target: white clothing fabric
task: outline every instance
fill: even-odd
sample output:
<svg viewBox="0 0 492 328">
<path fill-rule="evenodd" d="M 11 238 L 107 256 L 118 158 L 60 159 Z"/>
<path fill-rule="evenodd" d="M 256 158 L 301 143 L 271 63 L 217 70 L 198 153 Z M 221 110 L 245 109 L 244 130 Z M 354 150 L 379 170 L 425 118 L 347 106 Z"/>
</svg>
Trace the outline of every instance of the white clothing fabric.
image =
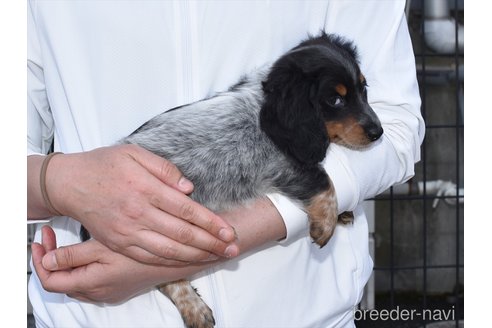
<svg viewBox="0 0 492 328">
<path fill-rule="evenodd" d="M 85 151 L 112 144 L 164 110 L 204 98 L 235 83 L 242 74 L 273 60 L 311 34 L 315 35 L 321 30 L 342 35 L 354 41 L 360 53 L 361 68 L 368 82 L 369 102 L 381 119 L 385 135 L 368 151 L 352 151 L 331 144 L 324 166 L 332 179 L 337 193 L 340 211 L 354 210 L 355 222 L 350 226 L 338 226 L 328 245 L 321 250 L 309 240 L 306 214 L 281 195 L 270 195 L 287 226 L 287 239 L 266 245 L 260 250 L 243 255 L 193 277 L 192 282 L 214 313 L 218 327 L 353 327 L 353 309 L 361 299 L 363 288 L 373 268 L 368 249 L 368 230 L 365 216 L 359 205 L 364 200 L 412 176 L 415 162 L 419 160 L 419 147 L 424 135 L 424 124 L 419 111 L 420 103 L 413 52 L 404 15 L 404 1 L 103 1 L 32 1 L 28 4 L 28 154 L 46 154 L 54 136 L 55 150 L 67 153 Z M 29 295 L 38 327 L 182 327 L 182 319 L 173 304 L 157 290 L 151 290 L 118 305 L 82 303 L 65 295 L 44 291 L 34 270 L 29 285 Z M 59 246 L 77 243 L 79 224 L 71 218 L 61 217 L 52 220 Z M 40 240 L 39 230 L 35 239 Z"/>
</svg>

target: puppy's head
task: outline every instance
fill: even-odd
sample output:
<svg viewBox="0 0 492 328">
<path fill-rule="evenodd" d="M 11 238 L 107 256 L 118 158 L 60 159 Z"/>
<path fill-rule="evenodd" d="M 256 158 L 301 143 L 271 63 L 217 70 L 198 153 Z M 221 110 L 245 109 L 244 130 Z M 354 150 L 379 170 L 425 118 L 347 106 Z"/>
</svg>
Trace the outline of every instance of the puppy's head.
<svg viewBox="0 0 492 328">
<path fill-rule="evenodd" d="M 262 129 L 281 150 L 287 153 L 303 165 L 311 165 L 321 162 L 325 156 L 330 141 L 354 149 L 363 148 L 379 138 L 383 132 L 380 121 L 367 102 L 366 81 L 359 68 L 355 47 L 350 43 L 338 37 L 324 33 L 317 37 L 306 40 L 277 60 L 263 84 L 265 100 L 260 113 L 260 124 Z"/>
</svg>

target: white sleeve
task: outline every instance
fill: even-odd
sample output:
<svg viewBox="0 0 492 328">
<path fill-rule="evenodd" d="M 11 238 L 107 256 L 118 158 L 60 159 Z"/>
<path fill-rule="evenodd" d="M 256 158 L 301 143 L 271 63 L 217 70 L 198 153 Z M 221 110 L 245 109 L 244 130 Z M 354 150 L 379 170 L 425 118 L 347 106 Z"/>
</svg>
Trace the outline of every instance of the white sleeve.
<svg viewBox="0 0 492 328">
<path fill-rule="evenodd" d="M 34 8 L 36 4 L 30 1 L 27 6 L 27 38 L 27 115 L 27 155 L 36 154 L 46 154 L 50 148 L 53 138 L 53 133 L 54 125 L 47 96 L 46 91 L 42 61 L 42 56 L 38 36 L 38 32 L 36 28 Z"/>
<path fill-rule="evenodd" d="M 371 198 L 395 184 L 403 183 L 414 175 L 414 164 L 420 160 L 420 145 L 424 137 L 425 129 L 424 122 L 420 113 L 420 96 L 416 77 L 415 60 L 406 20 L 404 14 L 404 1 L 335 1 L 330 4 L 325 30 L 329 33 L 336 33 L 354 41 L 359 51 L 362 71 L 369 85 L 368 90 L 369 103 L 380 118 L 384 131 L 383 136 L 369 149 L 362 151 L 353 151 L 334 144 L 330 145 L 328 153 L 323 165 L 332 180 L 338 199 L 339 213 L 352 210 L 365 199 Z M 287 230 L 287 238 L 281 242 L 286 242 L 308 232 L 306 223 L 307 219 L 305 213 L 298 209 L 294 209 L 295 205 L 283 196 L 272 196 L 279 212 L 283 217 Z"/>
</svg>

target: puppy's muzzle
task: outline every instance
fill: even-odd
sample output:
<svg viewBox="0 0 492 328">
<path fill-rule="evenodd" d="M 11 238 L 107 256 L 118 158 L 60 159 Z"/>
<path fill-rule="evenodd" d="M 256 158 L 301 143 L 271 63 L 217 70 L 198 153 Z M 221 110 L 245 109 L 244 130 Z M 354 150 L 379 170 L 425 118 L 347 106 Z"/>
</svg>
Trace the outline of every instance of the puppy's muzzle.
<svg viewBox="0 0 492 328">
<path fill-rule="evenodd" d="M 378 140 L 382 135 L 384 131 L 382 127 L 379 119 L 373 110 L 370 106 L 365 106 L 361 121 L 361 125 L 363 128 L 368 140 L 371 142 Z"/>
</svg>

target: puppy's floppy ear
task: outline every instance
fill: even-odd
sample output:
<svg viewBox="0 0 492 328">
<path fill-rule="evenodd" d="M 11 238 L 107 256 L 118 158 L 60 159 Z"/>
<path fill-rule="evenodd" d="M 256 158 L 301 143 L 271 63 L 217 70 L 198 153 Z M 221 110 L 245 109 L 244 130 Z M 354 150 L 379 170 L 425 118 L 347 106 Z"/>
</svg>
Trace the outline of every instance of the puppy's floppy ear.
<svg viewBox="0 0 492 328">
<path fill-rule="evenodd" d="M 265 100 L 260 113 L 260 125 L 263 130 L 280 150 L 294 158 L 302 165 L 315 165 L 324 159 L 329 142 L 323 119 L 314 106 L 317 87 L 312 79 L 308 78 L 298 62 L 286 60 L 275 64 L 263 85 Z"/>
</svg>

